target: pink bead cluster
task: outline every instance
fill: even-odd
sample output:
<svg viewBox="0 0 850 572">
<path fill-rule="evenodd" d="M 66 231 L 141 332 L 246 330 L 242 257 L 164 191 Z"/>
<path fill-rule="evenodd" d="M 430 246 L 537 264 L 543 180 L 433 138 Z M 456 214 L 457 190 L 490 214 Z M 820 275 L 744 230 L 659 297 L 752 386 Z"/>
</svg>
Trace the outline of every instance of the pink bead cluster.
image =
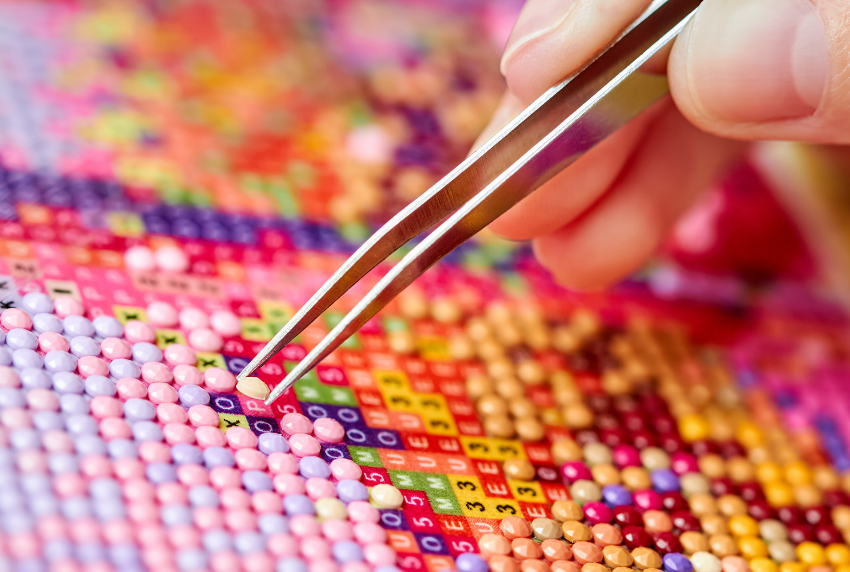
<svg viewBox="0 0 850 572">
<path fill-rule="evenodd" d="M 197 564 L 218 571 L 249 570 L 259 572 L 280 570 L 280 559 L 296 558 L 314 572 L 369 572 L 374 569 L 394 570 L 395 555 L 379 522 L 381 513 L 368 502 L 368 491 L 359 481 L 363 473 L 356 463 L 342 457 L 327 463 L 320 458 L 323 443 L 342 443 L 344 428 L 334 419 L 311 420 L 296 412 L 281 418 L 282 436 L 275 436 L 277 450 L 263 449 L 256 433 L 237 425 L 221 431 L 219 414 L 207 404 L 186 405 L 179 389 L 190 386 L 219 393 L 235 391 L 236 378 L 221 368 L 197 369 L 195 350 L 211 351 L 217 347 L 208 341 L 237 333 L 240 320 L 227 311 L 209 316 L 194 307 L 177 311 L 165 302 L 153 302 L 148 308 L 148 317 L 155 326 L 178 326 L 189 331 L 189 345 L 171 344 L 163 350 L 160 361 L 135 362 L 139 376 L 116 377 L 109 367 L 116 360 L 133 361 L 133 345 L 156 340 L 153 326 L 138 320 L 125 323 L 122 337 L 92 337 L 99 345 L 100 355 L 76 356 L 76 371 L 65 374 L 79 377 L 78 401 L 87 403 L 88 411 L 74 421 L 107 444 L 117 440 L 134 441 L 136 455 L 116 456 L 102 452 L 78 455 L 78 469 L 56 472 L 52 457 L 72 457 L 80 451 L 75 432 L 66 427 L 40 431 L 34 446 L 14 447 L 15 468 L 20 475 L 49 475 L 53 493 L 60 500 L 91 499 L 94 483 L 109 479 L 119 483 L 124 516 L 104 521 L 87 514 L 70 520 L 60 513 L 38 516 L 33 529 L 0 537 L 0 550 L 20 560 L 37 558 L 47 544 L 56 541 L 136 546 L 145 566 L 158 571 L 198 569 Z M 34 419 L 40 412 L 67 415 L 62 401 L 68 394 L 53 382 L 53 387 L 28 387 L 22 383 L 23 369 L 0 365 L 0 388 L 24 397 L 22 406 L 0 406 L 0 449 L 10 449 L 22 428 L 36 434 Z M 232 535 L 262 530 L 261 519 L 266 514 L 288 515 L 287 531 L 266 534 L 262 550 L 214 549 L 207 560 L 179 560 L 182 555 L 204 551 L 204 533 L 220 530 Z M 73 339 L 54 331 L 37 335 L 37 354 L 71 351 Z M 21 309 L 7 309 L 0 316 L 3 331 L 33 330 L 33 317 Z M 161 438 L 140 439 L 133 426 L 144 411 L 151 411 L 152 420 L 161 430 Z M 61 318 L 84 315 L 83 305 L 71 297 L 54 299 L 54 314 Z M 83 393 L 82 384 L 98 375 L 115 384 L 113 395 Z M 214 447 L 227 450 L 235 463 L 209 467 L 199 453 Z M 340 541 L 352 541 L 362 546 L 362 556 L 341 562 L 334 548 Z M 191 521 L 165 525 L 162 515 L 167 506 L 191 512 Z M 214 489 L 215 503 L 203 505 L 192 502 L 190 492 L 197 487 Z M 198 462 L 176 462 L 175 446 L 197 447 Z M 338 500 L 337 485 L 341 481 L 354 482 L 361 497 Z M 316 505 L 294 513 L 286 510 L 286 498 L 294 495 Z M 83 570 L 74 557 L 51 562 L 51 570 Z M 174 479 L 151 479 L 152 467 L 168 466 Z M 85 570 L 115 570 L 108 561 L 87 562 Z M 247 473 L 272 487 L 246 487 Z M 318 476 L 305 469 L 304 459 L 312 457 L 320 471 Z M 142 401 L 141 413 L 131 408 Z M 285 568 L 298 571 L 298 564 Z"/>
</svg>

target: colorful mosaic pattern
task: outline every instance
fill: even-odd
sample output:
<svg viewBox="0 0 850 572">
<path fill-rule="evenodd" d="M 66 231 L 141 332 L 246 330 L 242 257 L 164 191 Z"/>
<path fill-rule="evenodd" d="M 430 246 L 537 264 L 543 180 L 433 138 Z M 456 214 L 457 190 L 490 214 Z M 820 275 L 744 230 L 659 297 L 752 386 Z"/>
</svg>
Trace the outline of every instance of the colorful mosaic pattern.
<svg viewBox="0 0 850 572">
<path fill-rule="evenodd" d="M 734 275 L 702 274 L 694 260 L 660 261 L 607 294 L 579 295 L 559 289 L 524 250 L 483 233 L 430 272 L 271 407 L 234 389 L 235 376 L 370 230 L 456 162 L 476 135 L 502 89 L 495 65 L 497 48 L 519 7 L 513 3 L 403 3 L 334 0 L 323 4 L 262 2 L 0 3 L 0 452 L 0 570 L 279 570 L 285 572 L 442 571 L 604 572 L 610 568 L 664 569 L 673 572 L 850 570 L 850 522 L 845 313 L 813 288 L 794 264 L 768 266 L 757 284 Z M 377 278 L 370 276 L 256 374 L 272 386 L 321 339 Z M 763 196 L 752 169 L 739 168 L 713 197 Z M 406 27 L 391 33 L 375 23 L 402 16 Z"/>
</svg>

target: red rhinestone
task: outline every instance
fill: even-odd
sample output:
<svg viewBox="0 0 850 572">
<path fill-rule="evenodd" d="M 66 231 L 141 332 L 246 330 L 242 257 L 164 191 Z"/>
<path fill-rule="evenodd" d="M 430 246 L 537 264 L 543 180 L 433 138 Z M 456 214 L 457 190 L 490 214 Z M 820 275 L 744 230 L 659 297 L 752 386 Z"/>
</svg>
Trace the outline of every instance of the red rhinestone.
<svg viewBox="0 0 850 572">
<path fill-rule="evenodd" d="M 684 444 L 681 438 L 676 433 L 666 433 L 661 435 L 659 444 L 667 453 L 672 454 L 683 450 Z"/>
<path fill-rule="evenodd" d="M 780 521 L 787 525 L 795 524 L 803 522 L 802 513 L 798 507 L 792 506 L 788 506 L 786 507 L 781 507 L 777 509 L 777 516 Z"/>
<path fill-rule="evenodd" d="M 588 444 L 593 443 L 599 442 L 599 438 L 595 431 L 591 430 L 583 430 L 575 433 L 574 438 L 577 444 L 583 447 Z"/>
<path fill-rule="evenodd" d="M 639 449 L 643 449 L 648 447 L 655 446 L 656 442 L 652 434 L 645 430 L 640 431 L 632 432 L 632 443 L 635 447 Z"/>
<path fill-rule="evenodd" d="M 831 524 L 831 516 L 825 507 L 811 507 L 803 510 L 803 517 L 805 521 L 814 526 L 822 524 Z"/>
<path fill-rule="evenodd" d="M 815 537 L 811 526 L 804 524 L 792 524 L 787 527 L 789 540 L 794 544 L 798 544 L 805 541 L 814 541 Z"/>
<path fill-rule="evenodd" d="M 692 531 L 701 531 L 701 525 L 699 519 L 693 514 L 686 510 L 682 510 L 671 514 L 673 526 L 681 532 Z"/>
<path fill-rule="evenodd" d="M 708 454 L 718 454 L 719 449 L 713 441 L 697 441 L 691 444 L 691 448 L 694 455 L 698 457 L 701 457 Z"/>
<path fill-rule="evenodd" d="M 751 517 L 759 521 L 775 517 L 774 516 L 774 512 L 766 500 L 757 500 L 751 502 L 748 506 L 748 512 Z"/>
<path fill-rule="evenodd" d="M 824 504 L 831 508 L 838 506 L 847 504 L 847 497 L 842 491 L 838 490 L 833 490 L 829 491 L 824 491 L 823 496 Z"/>
<path fill-rule="evenodd" d="M 669 553 L 677 553 L 682 551 L 682 546 L 677 536 L 676 536 L 671 532 L 663 532 L 655 535 L 654 539 L 655 549 L 662 556 Z"/>
<path fill-rule="evenodd" d="M 647 531 L 643 528 L 631 525 L 623 528 L 622 532 L 623 534 L 625 544 L 632 549 L 639 547 L 649 547 L 652 543 L 652 539 Z"/>
<path fill-rule="evenodd" d="M 602 442 L 609 447 L 613 448 L 623 444 L 626 442 L 626 436 L 622 428 L 617 427 L 612 429 L 604 429 L 600 430 L 600 438 Z"/>
<path fill-rule="evenodd" d="M 757 500 L 763 500 L 765 497 L 760 484 L 755 482 L 746 482 L 738 485 L 738 495 L 747 502 L 751 502 Z"/>
<path fill-rule="evenodd" d="M 614 508 L 614 521 L 622 527 L 626 527 L 630 525 L 635 526 L 642 523 L 642 517 L 639 511 L 632 506 L 619 506 Z"/>
<path fill-rule="evenodd" d="M 668 492 L 662 494 L 662 505 L 667 512 L 672 512 L 688 510 L 689 505 L 680 492 Z"/>
<path fill-rule="evenodd" d="M 728 458 L 741 457 L 745 456 L 745 451 L 742 446 L 738 443 L 734 441 L 727 441 L 720 444 L 720 453 L 723 457 Z"/>
<path fill-rule="evenodd" d="M 710 492 L 717 497 L 735 493 L 735 484 L 728 478 L 715 478 L 710 481 Z"/>
<path fill-rule="evenodd" d="M 662 434 L 667 433 L 677 433 L 677 425 L 674 419 L 669 415 L 663 414 L 655 417 L 652 420 L 653 427 L 657 432 Z"/>
<path fill-rule="evenodd" d="M 819 543 L 825 546 L 836 543 L 843 543 L 843 537 L 838 528 L 832 525 L 822 525 L 815 528 L 815 537 Z"/>
<path fill-rule="evenodd" d="M 646 430 L 646 422 L 639 412 L 626 412 L 621 415 L 623 425 L 627 431 L 631 431 Z"/>
</svg>

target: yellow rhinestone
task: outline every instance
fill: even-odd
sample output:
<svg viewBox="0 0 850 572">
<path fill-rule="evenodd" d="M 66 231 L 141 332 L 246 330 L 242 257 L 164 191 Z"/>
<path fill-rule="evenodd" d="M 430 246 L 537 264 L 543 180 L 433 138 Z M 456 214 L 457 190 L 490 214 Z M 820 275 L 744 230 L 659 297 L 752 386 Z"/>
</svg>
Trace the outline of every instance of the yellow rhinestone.
<svg viewBox="0 0 850 572">
<path fill-rule="evenodd" d="M 737 537 L 752 536 L 759 536 L 759 527 L 757 521 L 748 515 L 737 515 L 732 517 L 728 521 L 728 527 L 733 536 Z"/>
<path fill-rule="evenodd" d="M 834 543 L 827 546 L 825 553 L 827 561 L 832 565 L 836 567 L 850 565 L 850 548 L 845 544 Z"/>
<path fill-rule="evenodd" d="M 742 557 L 748 560 L 755 558 L 763 558 L 767 556 L 768 552 L 766 544 L 760 538 L 753 536 L 746 536 L 738 539 L 738 544 Z"/>
<path fill-rule="evenodd" d="M 778 572 L 778 568 L 776 564 L 768 558 L 760 557 L 752 559 L 749 563 L 752 572 Z"/>
<path fill-rule="evenodd" d="M 821 545 L 814 542 L 807 541 L 800 543 L 797 547 L 797 556 L 802 563 L 808 566 L 818 566 L 826 563 L 825 551 Z"/>
<path fill-rule="evenodd" d="M 689 414 L 681 417 L 678 424 L 680 434 L 685 441 L 692 442 L 706 439 L 710 434 L 711 427 L 708 421 L 702 416 L 694 414 Z"/>
</svg>

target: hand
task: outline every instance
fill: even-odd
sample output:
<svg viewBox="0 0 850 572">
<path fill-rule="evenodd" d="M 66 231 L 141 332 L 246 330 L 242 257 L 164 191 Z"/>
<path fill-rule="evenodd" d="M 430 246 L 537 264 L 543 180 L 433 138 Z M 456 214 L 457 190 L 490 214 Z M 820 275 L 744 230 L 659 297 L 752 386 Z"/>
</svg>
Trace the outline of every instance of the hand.
<svg viewBox="0 0 850 572">
<path fill-rule="evenodd" d="M 652 254 L 676 220 L 746 147 L 747 140 L 794 140 L 833 145 L 850 143 L 850 0 L 706 0 L 669 50 L 667 69 L 673 99 L 662 101 L 607 139 L 492 224 L 493 230 L 511 239 L 532 239 L 536 256 L 563 284 L 576 289 L 598 289 L 636 269 Z M 479 143 L 485 141 L 553 84 L 570 75 L 608 43 L 650 4 L 650 0 L 528 0 L 510 36 L 500 65 L 509 89 Z M 663 71 L 665 62 L 651 62 Z"/>
</svg>

